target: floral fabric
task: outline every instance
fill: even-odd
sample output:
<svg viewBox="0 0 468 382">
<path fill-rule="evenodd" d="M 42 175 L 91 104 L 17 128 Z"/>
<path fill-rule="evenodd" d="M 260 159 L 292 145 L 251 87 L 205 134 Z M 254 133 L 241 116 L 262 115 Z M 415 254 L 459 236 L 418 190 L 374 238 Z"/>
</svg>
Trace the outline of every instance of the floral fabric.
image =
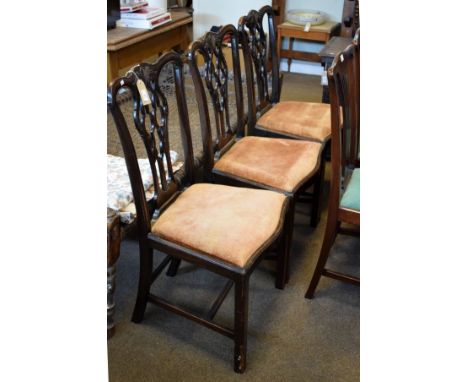
<svg viewBox="0 0 468 382">
<path fill-rule="evenodd" d="M 122 223 L 129 224 L 134 221 L 136 215 L 135 210 L 135 206 L 133 202 L 133 196 L 130 182 L 126 165 L 124 158 L 107 154 L 107 207 L 118 212 Z M 138 162 L 142 178 L 143 186 L 148 200 L 153 197 L 153 179 L 150 166 L 148 159 L 138 159 Z M 174 172 L 178 171 L 183 165 L 182 161 L 177 163 L 178 155 L 175 151 L 171 151 L 170 154 Z"/>
</svg>

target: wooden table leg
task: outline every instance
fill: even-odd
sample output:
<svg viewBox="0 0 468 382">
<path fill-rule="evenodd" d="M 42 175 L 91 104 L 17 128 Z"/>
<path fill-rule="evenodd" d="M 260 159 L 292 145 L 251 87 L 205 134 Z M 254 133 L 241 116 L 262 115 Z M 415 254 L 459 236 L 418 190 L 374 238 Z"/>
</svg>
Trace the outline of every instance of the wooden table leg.
<svg viewBox="0 0 468 382">
<path fill-rule="evenodd" d="M 278 64 L 280 68 L 281 66 L 281 54 L 282 36 L 281 31 L 282 30 L 278 29 L 277 44 L 277 50 Z"/>
<path fill-rule="evenodd" d="M 293 44 L 295 39 L 293 37 L 289 37 L 289 52 L 292 52 Z M 288 72 L 290 72 L 290 70 L 292 58 L 288 58 Z"/>
<path fill-rule="evenodd" d="M 189 46 L 192 40 L 192 37 L 190 33 L 189 27 L 186 25 L 185 27 L 184 25 L 184 30 L 183 32 L 184 38 L 182 46 L 184 50 L 188 49 Z"/>
<path fill-rule="evenodd" d="M 114 319 L 113 319 L 115 307 L 114 297 L 115 285 L 115 278 L 116 268 L 115 264 L 119 256 L 120 252 L 121 233 L 120 228 L 120 217 L 115 211 L 108 209 L 107 216 L 107 340 L 113 336 L 115 329 Z"/>
<path fill-rule="evenodd" d="M 114 299 L 115 285 L 115 278 L 116 268 L 115 264 L 111 266 L 108 266 L 107 271 L 107 339 L 110 339 L 114 335 L 115 331 L 115 325 L 113 315 L 114 317 L 115 305 Z"/>
<path fill-rule="evenodd" d="M 322 103 L 329 103 L 329 92 L 328 85 L 322 85 L 323 90 L 322 93 Z M 326 73 L 328 69 L 332 62 L 328 59 L 322 59 L 321 62 L 324 72 Z"/>
</svg>

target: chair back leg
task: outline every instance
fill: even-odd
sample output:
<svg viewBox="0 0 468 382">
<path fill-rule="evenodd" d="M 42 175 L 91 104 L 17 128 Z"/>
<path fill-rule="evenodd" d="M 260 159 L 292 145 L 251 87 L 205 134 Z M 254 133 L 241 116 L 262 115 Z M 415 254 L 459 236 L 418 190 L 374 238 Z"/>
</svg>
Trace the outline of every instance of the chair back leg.
<svg viewBox="0 0 468 382">
<path fill-rule="evenodd" d="M 170 277 L 174 277 L 176 275 L 182 259 L 174 258 L 171 261 L 171 262 L 166 273 L 166 275 Z"/>
<path fill-rule="evenodd" d="M 312 278 L 304 298 L 312 299 L 314 295 L 315 290 L 317 286 L 328 258 L 330 251 L 336 237 L 338 229 L 338 223 L 335 216 L 328 216 L 324 239 L 317 264 Z"/>
</svg>

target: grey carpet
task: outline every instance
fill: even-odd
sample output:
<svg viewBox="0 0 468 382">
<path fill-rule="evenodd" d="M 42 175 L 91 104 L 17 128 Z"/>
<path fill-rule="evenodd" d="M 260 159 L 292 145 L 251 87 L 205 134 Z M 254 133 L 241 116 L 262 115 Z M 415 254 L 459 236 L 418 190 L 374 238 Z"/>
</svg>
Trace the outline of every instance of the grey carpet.
<svg viewBox="0 0 468 382">
<path fill-rule="evenodd" d="M 131 381 L 359 381 L 359 288 L 326 278 L 321 279 L 314 300 L 304 300 L 304 294 L 313 272 L 321 245 L 326 219 L 326 210 L 322 211 L 321 223 L 315 230 L 308 226 L 307 205 L 299 205 L 296 215 L 290 282 L 283 291 L 274 288 L 274 263 L 264 260 L 252 275 L 250 285 L 247 368 L 243 376 L 233 372 L 233 341 L 201 326 L 149 304 L 143 323 L 135 324 L 130 321 L 136 294 L 138 271 L 138 243 L 128 238 L 123 241 L 117 267 L 116 314 L 116 334 L 108 343 L 109 378 L 111 382 Z M 153 286 L 152 291 L 196 312 L 205 312 L 208 307 L 224 284 L 224 279 L 203 270 L 196 269 L 183 262 L 179 272 L 173 279 L 163 275 Z M 359 275 L 359 238 L 338 236 L 328 264 L 330 268 Z M 310 82 L 320 85 L 317 78 L 287 74 L 284 81 L 283 100 L 294 94 L 302 93 L 305 101 L 319 101 L 320 89 L 310 90 Z M 232 290 L 216 316 L 216 322 L 231 326 L 233 315 L 233 292 Z M 159 261 L 163 256 L 158 254 L 154 257 Z M 325 186 L 325 194 L 328 188 L 328 181 Z"/>
</svg>

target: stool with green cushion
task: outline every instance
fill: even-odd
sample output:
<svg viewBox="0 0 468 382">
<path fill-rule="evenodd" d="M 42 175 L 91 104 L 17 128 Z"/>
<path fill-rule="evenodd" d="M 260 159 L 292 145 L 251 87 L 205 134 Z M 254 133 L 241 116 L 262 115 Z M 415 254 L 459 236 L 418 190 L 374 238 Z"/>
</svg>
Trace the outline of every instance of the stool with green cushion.
<svg viewBox="0 0 468 382">
<path fill-rule="evenodd" d="M 359 227 L 360 223 L 360 168 L 355 168 L 358 155 L 358 142 L 346 138 L 348 133 L 340 128 L 340 117 L 343 121 L 344 129 L 356 129 L 355 125 L 359 119 L 357 84 L 358 78 L 356 74 L 355 59 L 356 45 L 349 45 L 344 51 L 338 54 L 328 72 L 328 80 L 330 96 L 332 128 L 331 145 L 331 162 L 332 168 L 327 223 L 323 243 L 317 264 L 305 297 L 312 299 L 321 276 L 325 276 L 358 285 L 360 281 L 358 277 L 341 273 L 325 268 L 330 251 L 338 233 L 359 235 L 359 230 L 346 230 L 341 228 L 341 223 L 347 223 Z"/>
</svg>

